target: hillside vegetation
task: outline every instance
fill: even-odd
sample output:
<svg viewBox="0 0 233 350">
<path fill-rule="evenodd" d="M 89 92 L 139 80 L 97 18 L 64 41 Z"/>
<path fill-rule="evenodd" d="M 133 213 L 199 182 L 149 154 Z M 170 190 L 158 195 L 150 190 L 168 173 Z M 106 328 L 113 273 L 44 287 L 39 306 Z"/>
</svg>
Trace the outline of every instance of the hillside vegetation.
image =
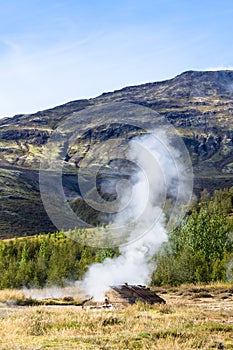
<svg viewBox="0 0 233 350">
<path fill-rule="evenodd" d="M 39 174 L 40 162 L 45 156 L 44 152 L 50 142 L 50 154 L 64 151 L 53 138 L 54 132 L 59 136 L 67 135 L 66 149 L 63 156 L 64 165 L 63 182 L 64 190 L 71 206 L 78 208 L 79 212 L 86 212 L 77 181 L 77 172 L 86 173 L 88 167 L 91 174 L 93 167 L 101 165 L 106 156 L 104 151 L 108 141 L 122 138 L 127 142 L 139 133 L 137 125 L 144 122 L 149 126 L 161 127 L 167 119 L 176 129 L 186 145 L 191 157 L 194 169 L 194 192 L 198 195 L 205 188 L 212 193 L 216 189 L 231 187 L 233 176 L 233 120 L 232 116 L 233 106 L 233 71 L 199 72 L 189 71 L 169 80 L 128 87 L 117 91 L 107 93 L 92 99 L 75 101 L 47 110 L 28 115 L 18 115 L 0 120 L 0 193 L 1 197 L 0 212 L 0 238 L 37 234 L 56 231 L 56 227 L 52 224 L 44 208 L 40 197 L 39 184 Z M 94 221 L 98 222 L 97 215 L 94 213 Z M 74 124 L 76 132 L 72 134 Z M 90 217 L 84 213 L 84 219 Z M 99 154 L 93 153 L 96 148 Z M 90 222 L 93 224 L 93 214 Z"/>
<path fill-rule="evenodd" d="M 179 285 L 183 283 L 191 283 L 219 281 L 226 281 L 233 278 L 233 223 L 232 219 L 233 205 L 233 188 L 226 190 L 215 191 L 212 198 L 205 190 L 202 194 L 201 200 L 195 204 L 183 221 L 174 231 L 170 233 L 168 241 L 154 257 L 154 262 L 157 268 L 153 275 L 152 284 L 159 285 Z M 107 257 L 113 258 L 119 254 L 118 249 L 105 248 L 99 249 L 89 247 L 82 243 L 82 238 L 86 233 L 85 228 L 76 232 L 79 236 L 79 243 L 68 238 L 62 233 L 51 234 L 25 238 L 0 241 L 0 289 L 36 286 L 41 287 L 48 285 L 65 285 L 68 281 L 81 280 L 89 264 L 96 262 L 101 262 Z"/>
</svg>

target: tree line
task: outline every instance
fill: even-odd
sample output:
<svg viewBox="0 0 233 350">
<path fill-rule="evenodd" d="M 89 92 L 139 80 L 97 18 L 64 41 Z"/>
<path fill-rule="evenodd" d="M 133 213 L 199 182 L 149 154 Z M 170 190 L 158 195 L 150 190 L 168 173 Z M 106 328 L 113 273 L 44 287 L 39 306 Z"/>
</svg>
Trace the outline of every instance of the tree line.
<svg viewBox="0 0 233 350">
<path fill-rule="evenodd" d="M 233 278 L 233 188 L 215 191 L 211 197 L 207 191 L 202 192 L 200 200 L 194 203 L 182 222 L 169 235 L 168 240 L 161 248 L 154 258 L 156 268 L 152 280 L 153 285 L 178 285 L 184 283 L 192 283 L 218 281 L 226 281 Z M 89 264 L 95 262 L 101 262 L 107 257 L 113 258 L 119 254 L 118 249 L 106 248 L 94 248 L 67 238 L 63 232 L 0 241 L 0 289 L 9 288 L 32 287 L 42 287 L 46 285 L 65 285 L 68 280 L 81 280 Z M 85 230 L 80 229 L 78 233 L 80 236 L 85 235 Z"/>
<path fill-rule="evenodd" d="M 108 257 L 113 258 L 117 253 L 117 249 L 115 250 L 109 248 L 95 249 L 77 242 L 68 238 L 61 231 L 53 234 L 41 235 L 30 237 L 12 239 L 10 240 L 0 241 L 0 289 L 9 288 L 19 288 L 24 286 L 29 287 L 42 287 L 46 285 L 64 285 L 69 281 L 82 279 L 83 276 L 89 264 L 96 262 L 101 262 Z M 80 235 L 85 234 L 85 230 L 79 230 Z"/>
<path fill-rule="evenodd" d="M 212 196 L 205 190 L 201 193 L 201 197 L 199 201 L 193 204 L 192 210 L 186 216 L 180 225 L 170 233 L 168 242 L 163 245 L 156 257 L 157 267 L 153 275 L 153 283 L 157 285 L 179 285 L 183 283 L 192 283 L 220 281 L 225 281 L 233 279 L 233 187 L 229 189 L 216 190 Z"/>
</svg>

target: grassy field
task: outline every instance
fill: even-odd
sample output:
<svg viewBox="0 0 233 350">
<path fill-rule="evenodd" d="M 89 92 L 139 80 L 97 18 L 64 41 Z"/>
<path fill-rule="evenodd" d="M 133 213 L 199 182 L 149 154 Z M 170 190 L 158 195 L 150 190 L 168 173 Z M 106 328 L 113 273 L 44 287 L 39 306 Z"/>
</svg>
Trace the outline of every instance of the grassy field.
<svg viewBox="0 0 233 350">
<path fill-rule="evenodd" d="M 179 288 L 155 289 L 166 301 L 166 305 L 157 305 L 151 306 L 140 303 L 120 310 L 116 309 L 111 311 L 101 310 L 85 310 L 78 306 L 69 305 L 65 306 L 54 305 L 32 306 L 17 306 L 15 301 L 26 300 L 22 291 L 0 291 L 0 349 L 107 349 L 175 349 L 179 350 L 186 349 L 233 349 L 233 306 L 232 287 L 228 285 L 217 285 L 213 286 L 183 286 Z"/>
</svg>

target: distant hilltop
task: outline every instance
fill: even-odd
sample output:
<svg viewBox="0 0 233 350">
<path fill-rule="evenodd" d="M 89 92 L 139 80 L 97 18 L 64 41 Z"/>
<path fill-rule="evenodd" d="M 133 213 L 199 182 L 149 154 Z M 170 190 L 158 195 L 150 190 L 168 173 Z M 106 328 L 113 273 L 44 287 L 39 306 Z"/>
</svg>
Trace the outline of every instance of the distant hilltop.
<svg viewBox="0 0 233 350">
<path fill-rule="evenodd" d="M 78 100 L 32 114 L 20 115 L 0 120 L 0 165 L 1 169 L 0 182 L 1 203 L 0 212 L 0 235 L 14 235 L 26 233 L 48 232 L 55 229 L 44 210 L 40 197 L 38 181 L 38 171 L 42 154 L 54 130 L 62 123 L 67 123 L 73 120 L 78 120 L 81 131 L 72 147 L 68 148 L 66 158 L 66 163 L 74 168 L 84 169 L 89 163 L 93 147 L 97 144 L 101 145 L 110 138 L 119 136 L 129 132 L 132 138 L 137 130 L 129 130 L 123 125 L 110 125 L 107 115 L 103 116 L 104 121 L 100 126 L 94 118 L 90 124 L 88 118 L 80 118 L 81 113 L 91 108 L 92 113 L 109 103 L 124 103 L 131 104 L 136 108 L 142 106 L 158 113 L 158 126 L 161 118 L 166 118 L 178 130 L 186 145 L 192 160 L 195 176 L 195 190 L 197 194 L 204 188 L 211 190 L 223 187 L 230 187 L 233 183 L 233 71 L 229 70 L 219 71 L 188 71 L 168 80 L 127 87 L 120 90 L 105 93 L 95 98 Z M 64 185 L 71 201 L 75 198 L 76 185 L 73 173 L 65 175 Z"/>
</svg>

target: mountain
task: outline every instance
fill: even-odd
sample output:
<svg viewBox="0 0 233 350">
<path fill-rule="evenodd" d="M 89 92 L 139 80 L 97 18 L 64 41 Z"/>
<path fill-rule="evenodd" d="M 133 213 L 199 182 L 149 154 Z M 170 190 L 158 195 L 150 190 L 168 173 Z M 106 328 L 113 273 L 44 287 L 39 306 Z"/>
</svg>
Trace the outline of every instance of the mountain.
<svg viewBox="0 0 233 350">
<path fill-rule="evenodd" d="M 113 92 L 105 93 L 98 97 L 86 100 L 78 100 L 50 109 L 27 115 L 18 115 L 0 120 L 0 191 L 1 195 L 0 214 L 0 238 L 52 231 L 56 229 L 46 214 L 40 197 L 39 182 L 39 171 L 40 165 L 46 157 L 45 151 L 52 155 L 56 144 L 56 152 L 60 152 L 64 157 L 63 182 L 64 190 L 73 208 L 83 213 L 83 219 L 88 219 L 90 223 L 94 223 L 97 218 L 97 213 L 89 208 L 80 198 L 80 190 L 77 184 L 77 169 L 86 174 L 87 189 L 92 167 L 102 165 L 101 161 L 105 156 L 105 148 L 109 141 L 118 138 L 130 139 L 141 132 L 142 122 L 150 129 L 151 123 L 155 126 L 161 126 L 168 120 L 176 129 L 186 145 L 192 160 L 195 176 L 194 189 L 197 195 L 205 188 L 212 191 L 216 188 L 231 187 L 233 182 L 233 71 L 191 71 L 185 72 L 169 80 L 128 87 Z M 66 147 L 60 145 L 60 137 L 67 139 Z M 93 152 L 98 150 L 94 157 Z"/>
</svg>

